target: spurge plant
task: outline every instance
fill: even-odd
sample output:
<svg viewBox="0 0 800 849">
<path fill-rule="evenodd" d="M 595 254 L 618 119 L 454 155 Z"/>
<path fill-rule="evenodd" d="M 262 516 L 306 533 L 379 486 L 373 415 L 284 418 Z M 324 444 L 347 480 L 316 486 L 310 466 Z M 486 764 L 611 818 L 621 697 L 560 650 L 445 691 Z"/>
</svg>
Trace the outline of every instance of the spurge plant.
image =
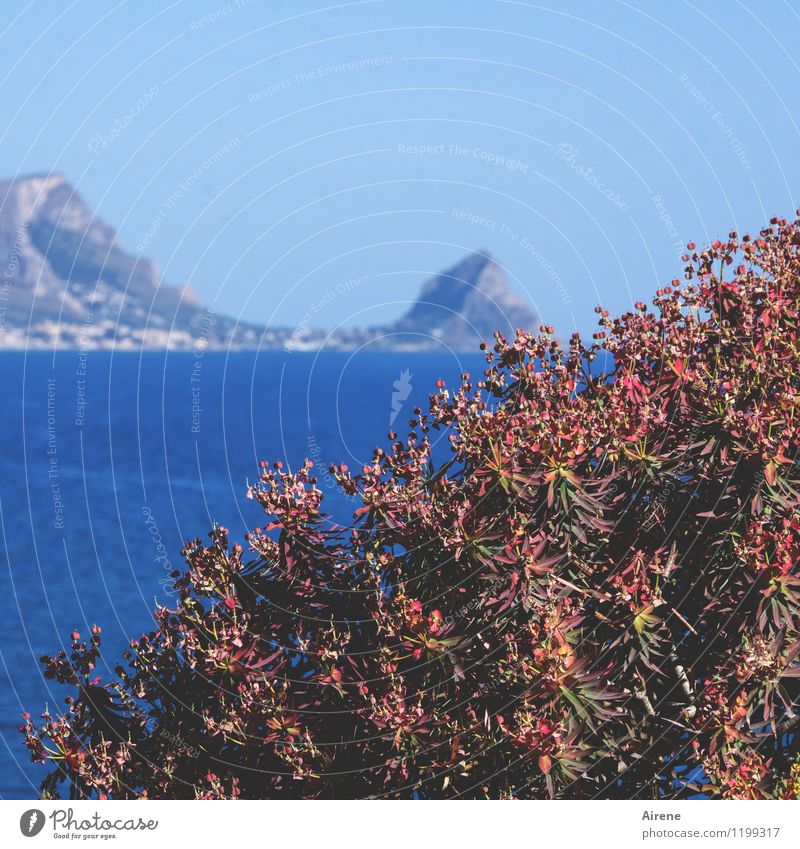
<svg viewBox="0 0 800 849">
<path fill-rule="evenodd" d="M 52 767 L 41 788 L 46 796 L 184 798 L 390 797 L 587 798 L 798 798 L 800 527 L 797 456 L 800 420 L 800 222 L 775 219 L 755 238 L 731 234 L 701 251 L 689 244 L 684 275 L 618 319 L 599 309 L 600 328 L 590 345 L 576 335 L 562 346 L 551 327 L 495 339 L 483 376 L 433 393 L 427 413 L 417 410 L 404 439 L 395 437 L 357 473 L 341 465 L 331 470 L 343 492 L 358 502 L 351 529 L 343 530 L 327 518 L 310 462 L 294 472 L 265 464 L 247 495 L 262 506 L 267 520 L 238 545 L 223 526 L 185 544 L 186 571 L 175 575 L 176 604 L 156 609 L 154 630 L 133 641 L 112 683 L 96 679 L 100 629 L 87 640 L 74 633 L 71 653 L 43 658 L 46 674 L 73 689 L 66 713 L 25 720 L 23 731 L 31 757 Z M 453 457 L 438 467 L 430 456 L 435 431 L 448 434 Z"/>
</svg>

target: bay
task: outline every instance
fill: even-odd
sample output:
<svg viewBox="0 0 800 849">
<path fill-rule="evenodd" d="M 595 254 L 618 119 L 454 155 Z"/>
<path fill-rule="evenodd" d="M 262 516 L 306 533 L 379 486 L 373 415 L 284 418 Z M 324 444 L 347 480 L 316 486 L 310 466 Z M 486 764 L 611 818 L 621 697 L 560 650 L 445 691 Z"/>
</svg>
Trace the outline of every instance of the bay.
<svg viewBox="0 0 800 849">
<path fill-rule="evenodd" d="M 214 522 L 227 526 L 236 539 L 263 521 L 263 512 L 245 497 L 246 481 L 256 478 L 259 460 L 280 460 L 294 468 L 306 458 L 314 460 L 327 508 L 337 522 L 347 523 L 354 505 L 335 491 L 327 466 L 343 462 L 356 469 L 370 460 L 373 447 L 386 444 L 389 429 L 404 433 L 415 405 L 424 406 L 439 377 L 455 385 L 462 371 L 480 373 L 486 366 L 481 354 L 365 352 L 88 352 L 4 352 L 0 354 L 0 398 L 2 402 L 2 450 L 0 454 L 0 608 L 5 635 L 0 646 L 0 798 L 35 798 L 44 769 L 30 763 L 18 729 L 21 714 L 63 709 L 67 690 L 42 677 L 39 655 L 67 648 L 73 628 L 86 635 L 93 624 L 102 626 L 103 654 L 96 673 L 107 681 L 129 640 L 150 628 L 155 601 L 169 602 L 169 571 L 182 566 L 179 550 L 186 539 L 204 537 Z M 433 433 L 438 458 L 449 456 L 446 435 Z"/>
</svg>

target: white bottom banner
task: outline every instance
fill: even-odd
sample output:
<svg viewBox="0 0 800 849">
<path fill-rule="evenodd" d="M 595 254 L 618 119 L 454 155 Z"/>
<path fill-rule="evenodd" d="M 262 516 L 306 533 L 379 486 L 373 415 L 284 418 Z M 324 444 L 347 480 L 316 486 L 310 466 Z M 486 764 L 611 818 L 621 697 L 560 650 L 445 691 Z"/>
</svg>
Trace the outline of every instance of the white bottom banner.
<svg viewBox="0 0 800 849">
<path fill-rule="evenodd" d="M 232 840 L 246 841 L 245 846 L 285 846 L 294 849 L 354 849 L 378 845 L 383 849 L 451 846 L 468 848 L 484 846 L 634 847 L 709 846 L 775 847 L 798 846 L 800 805 L 789 801 L 690 801 L 678 803 L 627 801 L 536 801 L 530 802 L 242 801 L 222 802 L 166 801 L 131 802 L 115 801 L 1 801 L 0 806 L 0 845 L 5 847 L 94 841 L 118 846 L 229 847 Z"/>
</svg>

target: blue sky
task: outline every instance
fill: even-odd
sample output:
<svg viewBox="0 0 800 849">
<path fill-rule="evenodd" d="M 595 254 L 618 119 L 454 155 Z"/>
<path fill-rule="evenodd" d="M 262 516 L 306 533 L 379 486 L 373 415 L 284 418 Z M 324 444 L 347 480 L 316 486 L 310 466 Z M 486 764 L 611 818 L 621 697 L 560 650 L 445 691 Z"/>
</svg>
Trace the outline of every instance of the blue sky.
<svg viewBox="0 0 800 849">
<path fill-rule="evenodd" d="M 393 0 L 335 3 L 200 0 L 173 2 L 86 0 L 4 0 L 0 39 L 4 60 L 0 78 L 6 120 L 0 134 L 0 175 L 62 171 L 104 219 L 119 229 L 124 246 L 154 258 L 171 284 L 189 283 L 213 309 L 261 323 L 294 325 L 312 308 L 314 325 L 375 324 L 396 317 L 427 275 L 452 264 L 470 249 L 487 248 L 500 260 L 517 289 L 561 332 L 593 329 L 595 303 L 619 312 L 680 273 L 680 245 L 762 225 L 772 213 L 790 214 L 800 202 L 800 53 L 800 10 L 786 3 L 469 2 Z"/>
</svg>

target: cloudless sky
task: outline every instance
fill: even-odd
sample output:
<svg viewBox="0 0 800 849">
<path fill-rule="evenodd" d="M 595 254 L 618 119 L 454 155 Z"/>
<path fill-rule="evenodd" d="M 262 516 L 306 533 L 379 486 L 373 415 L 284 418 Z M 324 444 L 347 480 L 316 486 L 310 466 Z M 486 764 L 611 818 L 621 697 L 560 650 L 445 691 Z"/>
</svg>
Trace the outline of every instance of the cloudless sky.
<svg viewBox="0 0 800 849">
<path fill-rule="evenodd" d="M 189 283 L 213 309 L 262 324 L 373 325 L 396 317 L 429 274 L 453 264 L 470 249 L 487 248 L 503 263 L 515 289 L 563 333 L 594 328 L 596 302 L 620 312 L 681 272 L 680 245 L 761 226 L 772 213 L 789 215 L 800 202 L 800 6 L 786 2 L 529 2 L 525 0 L 359 0 L 352 2 L 224 0 L 3 0 L 0 25 L 1 177 L 56 171 L 65 174 L 96 212 L 118 230 L 125 248 L 154 258 L 170 284 Z"/>
</svg>

